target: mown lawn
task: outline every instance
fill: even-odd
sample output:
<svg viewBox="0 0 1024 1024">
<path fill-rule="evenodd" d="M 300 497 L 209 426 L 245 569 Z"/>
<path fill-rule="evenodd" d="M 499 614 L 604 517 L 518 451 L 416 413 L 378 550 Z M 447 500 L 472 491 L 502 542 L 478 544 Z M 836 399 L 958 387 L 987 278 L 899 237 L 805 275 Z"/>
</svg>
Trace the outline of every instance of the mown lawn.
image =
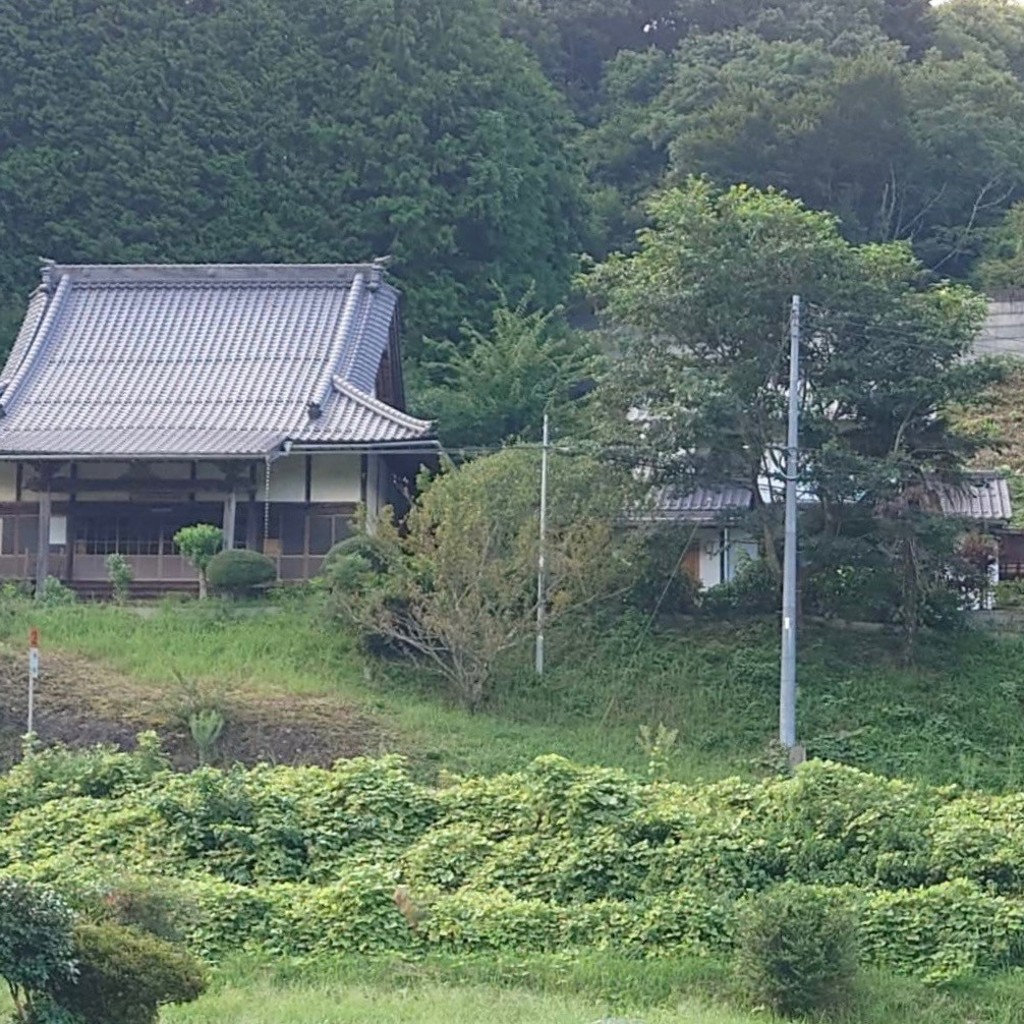
<svg viewBox="0 0 1024 1024">
<path fill-rule="evenodd" d="M 29 624 L 42 630 L 44 666 L 47 648 L 56 648 L 107 665 L 145 685 L 174 687 L 176 677 L 202 680 L 258 695 L 326 695 L 377 719 L 386 727 L 391 748 L 408 754 L 425 769 L 487 774 L 520 766 L 542 753 L 557 752 L 580 762 L 618 765 L 643 773 L 649 760 L 638 739 L 639 727 L 663 724 L 679 734 L 665 758 L 664 774 L 682 780 L 756 774 L 770 762 L 777 717 L 777 636 L 773 623 L 690 624 L 652 634 L 642 620 L 577 630 L 550 639 L 548 675 L 538 682 L 529 670 L 529 651 L 523 651 L 522 666 L 503 669 L 487 710 L 471 716 L 450 700 L 442 685 L 422 669 L 367 660 L 346 632 L 329 622 L 316 602 L 292 600 L 264 610 L 220 604 L 164 604 L 137 612 L 95 605 L 49 608 L 10 603 L 2 608 L 2 637 L 21 650 Z M 820 628 L 804 631 L 801 650 L 799 731 L 810 755 L 838 760 L 888 775 L 1001 790 L 1024 788 L 1024 640 L 971 633 L 926 636 L 911 667 L 905 666 L 896 640 Z"/>
</svg>

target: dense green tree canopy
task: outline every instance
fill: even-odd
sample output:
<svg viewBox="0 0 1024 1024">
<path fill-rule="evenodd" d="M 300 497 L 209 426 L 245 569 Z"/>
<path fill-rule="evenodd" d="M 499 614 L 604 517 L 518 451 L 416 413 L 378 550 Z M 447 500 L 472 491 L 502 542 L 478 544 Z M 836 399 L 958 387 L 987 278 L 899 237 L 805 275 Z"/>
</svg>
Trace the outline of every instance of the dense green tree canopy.
<svg viewBox="0 0 1024 1024">
<path fill-rule="evenodd" d="M 491 328 L 486 334 L 466 324 L 460 344 L 447 343 L 438 347 L 434 359 L 423 368 L 433 378 L 417 387 L 417 400 L 425 412 L 438 422 L 441 438 L 447 446 L 467 447 L 498 445 L 511 439 L 540 441 L 544 413 L 551 414 L 561 432 L 565 432 L 580 418 L 579 393 L 587 390 L 600 370 L 600 362 L 591 339 L 581 332 L 569 332 L 560 310 L 543 311 L 532 308 L 528 296 L 513 305 L 504 299 L 495 309 Z"/>
<path fill-rule="evenodd" d="M 37 281 L 36 256 L 68 261 L 180 260 L 185 261 L 279 260 L 350 261 L 391 254 L 395 277 L 406 290 L 408 335 L 453 336 L 465 317 L 486 323 L 494 282 L 519 291 L 535 282 L 540 301 L 558 301 L 571 275 L 581 221 L 577 175 L 568 151 L 574 128 L 566 107 L 521 45 L 503 41 L 492 0 L 51 0 L 11 0 L 0 21 L 0 332 L 7 343 L 27 289 Z"/>
<path fill-rule="evenodd" d="M 778 189 L 838 218 L 844 237 L 857 243 L 907 241 L 933 278 L 992 281 L 992 261 L 1013 252 L 1019 219 L 1004 219 L 1024 195 L 1024 7 L 1007 0 L 952 0 L 935 8 L 924 0 L 409 0 L 10 0 L 0 21 L 0 350 L 10 341 L 41 255 L 63 260 L 357 260 L 391 254 L 394 278 L 404 290 L 407 350 L 416 362 L 468 359 L 449 375 L 487 371 L 496 329 L 500 296 L 532 294 L 539 310 L 565 303 L 579 251 L 596 255 L 631 246 L 649 196 L 701 174 L 720 185 Z M 434 367 L 410 380 L 435 383 L 446 375 Z M 459 415 L 472 431 L 492 416 Z M 521 401 L 508 422 L 520 428 Z"/>
<path fill-rule="evenodd" d="M 775 513 L 763 490 L 779 492 L 784 470 L 778 453 L 785 438 L 789 304 L 793 293 L 803 297 L 807 320 L 802 359 L 804 484 L 820 503 L 831 530 L 856 506 L 872 512 L 933 475 L 954 475 L 981 441 L 953 430 L 945 412 L 955 403 L 972 404 L 991 371 L 985 364 L 961 361 L 984 315 L 984 302 L 964 286 L 923 284 L 922 269 L 904 244 L 854 246 L 843 239 L 832 216 L 810 211 L 785 196 L 741 186 L 722 192 L 702 180 L 661 194 L 650 206 L 655 226 L 641 232 L 636 253 L 613 256 L 590 276 L 588 284 L 616 326 L 634 333 L 623 360 L 606 386 L 611 438 L 624 440 L 634 459 L 679 485 L 741 483 L 749 485 L 763 511 L 761 519 L 771 551 Z"/>
<path fill-rule="evenodd" d="M 692 174 L 707 174 L 720 183 L 783 188 L 812 207 L 836 213 L 853 241 L 908 239 L 928 267 L 957 276 L 967 276 L 986 233 L 1024 191 L 1024 86 L 1005 61 L 993 61 L 975 47 L 954 58 L 932 49 L 919 60 L 909 60 L 907 48 L 877 35 L 850 49 L 823 38 L 769 38 L 748 26 L 685 39 L 674 53 L 657 57 L 621 53 L 607 68 L 601 123 L 589 132 L 591 167 L 609 237 L 624 245 L 638 198 L 664 180 L 679 181 Z"/>
<path fill-rule="evenodd" d="M 980 55 L 993 67 L 1010 71 L 1020 80 L 1024 81 L 1024 8 L 1015 0 L 956 0 L 945 5 L 939 10 L 935 43 L 943 54 L 954 59 L 970 54 Z"/>
<path fill-rule="evenodd" d="M 1024 201 L 1012 207 L 1000 228 L 991 234 L 979 266 L 979 277 L 981 285 L 988 291 L 996 292 L 1008 289 L 1024 289 Z"/>
</svg>

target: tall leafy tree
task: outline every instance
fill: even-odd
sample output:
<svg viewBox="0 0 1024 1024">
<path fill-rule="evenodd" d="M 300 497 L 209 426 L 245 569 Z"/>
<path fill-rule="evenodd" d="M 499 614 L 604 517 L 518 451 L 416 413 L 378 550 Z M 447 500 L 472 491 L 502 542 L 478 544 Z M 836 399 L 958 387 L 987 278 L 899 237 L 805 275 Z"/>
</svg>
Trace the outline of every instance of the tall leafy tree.
<svg viewBox="0 0 1024 1024">
<path fill-rule="evenodd" d="M 769 41 L 800 40 L 817 40 L 825 42 L 838 51 L 853 53 L 866 42 L 883 38 L 895 40 L 915 54 L 923 52 L 931 43 L 933 32 L 932 12 L 927 0 L 779 0 L 677 0 L 674 17 L 678 30 L 686 34 L 707 34 L 746 29 Z"/>
<path fill-rule="evenodd" d="M 999 222 L 1010 205 L 1024 194 L 1024 86 L 1010 72 L 991 66 L 983 56 L 971 54 L 959 60 L 946 60 L 935 54 L 907 71 L 905 91 L 909 123 L 908 156 L 902 180 L 896 183 L 895 199 L 902 215 L 893 226 L 893 237 L 911 237 L 920 256 L 929 267 L 956 276 L 966 276 L 982 245 L 987 230 Z"/>
<path fill-rule="evenodd" d="M 679 54 L 672 79 L 658 101 L 652 123 L 669 155 L 671 171 L 677 178 L 705 172 L 721 182 L 785 188 L 815 208 L 836 211 L 854 237 L 872 237 L 884 230 L 885 198 L 906 143 L 907 128 L 901 76 L 901 51 L 887 43 L 852 56 L 836 56 L 821 42 L 788 41 L 768 42 L 747 31 L 706 37 Z"/>
<path fill-rule="evenodd" d="M 622 0 L 613 4 L 603 0 L 498 0 L 506 34 L 527 44 L 538 56 L 549 77 L 572 98 L 579 109 L 587 111 L 595 99 L 605 64 L 622 51 L 639 52 L 654 46 L 670 50 L 678 38 L 675 11 L 679 0 Z"/>
<path fill-rule="evenodd" d="M 1018 80 L 1024 81 L 1024 8 L 1014 0 L 956 0 L 940 6 L 936 12 L 936 32 L 935 45 L 946 58 L 957 59 L 972 54 L 982 57 L 992 67 L 1012 72 Z"/>
<path fill-rule="evenodd" d="M 494 310 L 491 328 L 487 333 L 465 324 L 461 345 L 443 344 L 436 349 L 434 361 L 424 368 L 435 380 L 416 390 L 423 410 L 438 422 L 443 442 L 454 447 L 496 445 L 512 439 L 539 441 L 545 412 L 553 415 L 560 430 L 565 431 L 579 418 L 579 406 L 573 404 L 598 373 L 599 358 L 589 337 L 568 330 L 560 309 L 546 311 L 532 308 L 529 294 L 513 305 L 505 298 Z"/>
<path fill-rule="evenodd" d="M 5 341 L 27 289 L 37 281 L 36 256 L 68 261 L 183 260 L 358 260 L 390 253 L 395 276 L 408 293 L 407 323 L 410 335 L 454 336 L 465 318 L 485 323 L 494 299 L 493 282 L 519 292 L 535 281 L 540 301 L 556 303 L 565 293 L 583 220 L 578 175 L 569 149 L 575 128 L 567 108 L 520 45 L 502 38 L 497 13 L 487 0 L 158 0 L 149 3 L 10 0 L 0 21 L 0 290 Z"/>
<path fill-rule="evenodd" d="M 747 28 L 689 39 L 644 82 L 646 102 L 631 103 L 626 93 L 592 139 L 598 151 L 592 162 L 592 177 L 617 184 L 626 209 L 634 198 L 627 160 L 632 156 L 649 186 L 660 160 L 669 183 L 693 174 L 707 174 L 724 185 L 740 183 L 784 189 L 812 207 L 840 215 L 846 235 L 854 241 L 908 239 L 928 268 L 958 277 L 967 276 L 987 232 L 1024 191 L 1024 87 L 1011 71 L 992 66 L 976 52 L 951 60 L 934 51 L 912 63 L 895 43 L 877 41 L 849 55 L 817 39 L 768 40 Z M 609 82 L 617 82 L 636 60 L 623 56 L 611 68 Z"/>
<path fill-rule="evenodd" d="M 800 294 L 811 317 L 803 352 L 805 462 L 801 470 L 804 485 L 819 501 L 824 531 L 836 536 L 852 514 L 879 515 L 935 476 L 954 477 L 981 440 L 954 431 L 945 411 L 954 404 L 973 404 L 992 371 L 987 365 L 962 361 L 984 314 L 984 301 L 963 286 L 923 284 L 922 269 L 904 244 L 853 246 L 842 237 L 834 217 L 808 210 L 780 193 L 739 186 L 722 192 L 705 181 L 693 180 L 651 202 L 652 226 L 640 233 L 636 253 L 613 256 L 590 275 L 589 287 L 614 323 L 634 336 L 606 386 L 611 437 L 625 440 L 633 458 L 676 485 L 743 483 L 751 487 L 768 557 L 776 552 L 778 519 L 770 494 L 781 492 L 787 373 L 787 321 L 791 295 Z"/>
<path fill-rule="evenodd" d="M 1003 222 L 991 232 L 986 242 L 978 269 L 978 282 L 989 292 L 1024 288 L 1024 202 L 1018 202 L 1007 214 Z"/>
<path fill-rule="evenodd" d="M 479 709 L 492 694 L 501 666 L 527 663 L 537 616 L 538 505 L 540 454 L 536 449 L 510 448 L 444 472 L 421 491 L 400 532 L 390 521 L 380 523 L 375 541 L 375 562 L 354 551 L 339 556 L 327 570 L 326 580 L 340 617 L 366 634 L 386 640 L 397 650 L 436 670 L 470 711 Z M 550 457 L 544 605 L 549 622 L 569 619 L 630 588 L 633 569 L 629 560 L 637 541 L 615 528 L 628 491 L 627 482 L 610 474 L 592 459 L 555 454 Z"/>
</svg>

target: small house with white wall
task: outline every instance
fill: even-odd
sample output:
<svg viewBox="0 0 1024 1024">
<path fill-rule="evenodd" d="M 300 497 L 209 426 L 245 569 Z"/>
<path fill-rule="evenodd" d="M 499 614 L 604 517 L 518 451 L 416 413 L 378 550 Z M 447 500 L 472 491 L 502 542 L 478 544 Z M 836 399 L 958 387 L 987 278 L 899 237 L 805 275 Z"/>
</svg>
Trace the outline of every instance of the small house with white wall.
<svg viewBox="0 0 1024 1024">
<path fill-rule="evenodd" d="M 693 491 L 684 492 L 671 488 L 659 488 L 645 507 L 641 517 L 646 524 L 657 526 L 678 526 L 690 531 L 689 542 L 683 554 L 681 569 L 705 589 L 733 580 L 743 561 L 759 557 L 760 547 L 756 538 L 743 528 L 729 524 L 750 511 L 753 492 L 741 485 L 696 487 Z"/>
<path fill-rule="evenodd" d="M 700 487 L 687 491 L 665 487 L 656 490 L 639 519 L 648 524 L 675 526 L 690 531 L 689 542 L 682 560 L 682 568 L 705 589 L 733 580 L 742 561 L 760 556 L 760 543 L 750 532 L 737 525 L 752 510 L 754 494 L 749 486 L 726 485 Z M 961 522 L 968 528 L 990 532 L 1000 546 L 998 560 L 994 561 L 991 570 L 992 583 L 998 582 L 1004 559 L 1005 532 L 1013 515 L 1012 503 L 1006 479 L 998 473 L 972 473 L 960 483 L 933 483 L 938 506 L 944 516 Z M 811 503 L 809 496 L 801 502 Z M 764 500 L 772 500 L 766 492 Z"/>
<path fill-rule="evenodd" d="M 314 576 L 329 548 L 350 533 L 358 506 L 370 516 L 400 499 L 405 483 L 439 448 L 430 423 L 406 414 L 399 344 L 399 296 L 379 264 L 285 265 L 48 265 L 29 303 L 25 319 L 0 378 L 0 578 L 41 581 L 49 575 L 86 589 L 106 579 L 106 557 L 117 551 L 131 562 L 137 582 L 157 591 L 191 583 L 194 572 L 175 548 L 172 538 L 181 527 L 202 522 L 223 526 L 226 547 L 259 549 L 272 558 L 285 581 Z"/>
</svg>

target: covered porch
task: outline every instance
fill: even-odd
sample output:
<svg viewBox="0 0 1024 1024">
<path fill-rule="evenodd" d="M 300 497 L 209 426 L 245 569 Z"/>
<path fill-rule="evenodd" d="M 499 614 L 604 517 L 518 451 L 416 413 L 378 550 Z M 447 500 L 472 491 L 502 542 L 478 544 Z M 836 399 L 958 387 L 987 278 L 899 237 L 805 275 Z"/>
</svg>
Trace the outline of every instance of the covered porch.
<svg viewBox="0 0 1024 1024">
<path fill-rule="evenodd" d="M 275 465 L 251 463 L 219 464 L 208 462 L 17 464 L 11 485 L 0 504 L 0 578 L 41 584 L 49 575 L 84 592 L 102 592 L 108 580 L 107 558 L 117 552 L 130 563 L 138 589 L 150 592 L 188 588 L 196 583 L 196 572 L 177 549 L 173 538 L 181 528 L 199 523 L 218 525 L 224 530 L 224 547 L 262 551 L 273 561 L 280 580 L 297 581 L 315 577 L 329 548 L 352 533 L 358 505 L 366 503 L 367 457 L 354 454 L 341 461 L 336 454 L 328 464 L 303 454 L 278 461 Z M 376 508 L 376 491 L 368 505 Z"/>
</svg>

